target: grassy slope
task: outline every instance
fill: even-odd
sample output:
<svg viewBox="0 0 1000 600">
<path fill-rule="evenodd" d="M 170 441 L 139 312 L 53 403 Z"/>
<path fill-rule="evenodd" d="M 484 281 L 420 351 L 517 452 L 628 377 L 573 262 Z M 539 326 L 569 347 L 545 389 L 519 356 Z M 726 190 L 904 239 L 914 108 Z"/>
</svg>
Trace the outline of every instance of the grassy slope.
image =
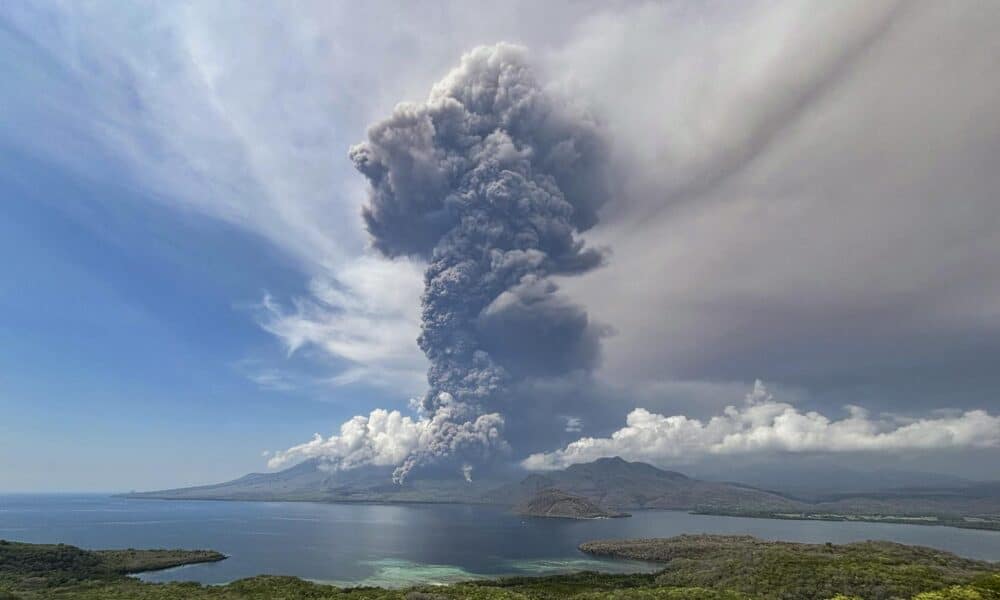
<svg viewBox="0 0 1000 600">
<path fill-rule="evenodd" d="M 765 541 L 746 536 L 687 535 L 666 540 L 660 539 L 590 542 L 580 547 L 583 551 L 598 555 L 667 563 L 667 568 L 655 578 L 658 584 L 666 586 L 713 586 L 740 591 L 754 597 L 819 600 L 841 594 L 853 594 L 868 598 L 909 598 L 921 592 L 964 583 L 996 569 L 994 565 L 927 548 L 887 542 L 865 542 L 842 545 L 823 545 Z"/>
<path fill-rule="evenodd" d="M 634 542 L 599 542 L 585 547 L 593 552 L 665 561 L 665 570 L 657 574 L 609 575 L 592 573 L 536 578 L 518 578 L 407 590 L 341 589 L 288 577 L 259 576 L 222 586 L 203 586 L 192 583 L 151 584 L 128 578 L 124 573 L 169 564 L 169 560 L 201 561 L 210 557 L 202 551 L 134 551 L 92 552 L 68 546 L 0 543 L 0 600 L 122 600 L 126 599 L 245 600 L 339 599 L 346 600 L 538 599 L 664 599 L 721 600 L 834 598 L 839 594 L 867 598 L 918 598 L 922 600 L 1000 600 L 1000 578 L 995 565 L 969 560 L 934 550 L 878 542 L 837 546 L 763 542 L 746 537 L 686 536 L 665 540 Z"/>
<path fill-rule="evenodd" d="M 133 549 L 121 550 L 89 551 L 63 544 L 26 544 L 0 540 L 0 600 L 5 600 L 3 593 L 11 594 L 17 590 L 15 597 L 49 597 L 59 588 L 77 588 L 91 586 L 116 586 L 124 582 L 131 582 L 127 574 L 168 568 L 188 564 L 219 561 L 227 558 L 223 554 L 209 550 L 137 550 Z"/>
</svg>

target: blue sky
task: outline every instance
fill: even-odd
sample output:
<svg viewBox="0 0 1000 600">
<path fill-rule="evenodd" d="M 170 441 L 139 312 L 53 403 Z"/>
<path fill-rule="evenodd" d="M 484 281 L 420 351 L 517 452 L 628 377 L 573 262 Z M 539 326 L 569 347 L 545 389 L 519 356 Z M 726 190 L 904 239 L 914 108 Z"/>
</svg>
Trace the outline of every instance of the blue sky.
<svg viewBox="0 0 1000 600">
<path fill-rule="evenodd" d="M 417 441 L 428 421 L 407 407 L 425 388 L 426 360 L 417 347 L 423 265 L 419 259 L 387 259 L 371 249 L 360 215 L 367 185 L 348 159 L 348 149 L 401 101 L 421 102 L 466 51 L 502 41 L 524 45 L 545 91 L 589 110 L 608 136 L 617 187 L 585 241 L 611 249 L 607 266 L 559 283 L 562 293 L 605 329 L 599 364 L 584 373 L 524 382 L 524 407 L 510 406 L 507 423 L 535 420 L 545 435 L 514 446 L 511 460 L 549 469 L 610 453 L 680 468 L 727 450 L 701 428 L 667 431 L 677 415 L 700 425 L 717 415 L 730 433 L 760 425 L 774 447 L 731 450 L 772 458 L 807 452 L 853 464 L 938 469 L 986 478 L 1000 451 L 1000 374 L 1000 217 L 994 193 L 1000 186 L 1000 79 L 996 5 L 875 4 L 627 2 L 617 6 L 568 0 L 542 3 L 298 3 L 294 4 L 5 2 L 0 7 L 0 268 L 0 491 L 146 489 L 215 482 L 315 455 L 336 463 L 353 460 L 344 421 L 366 424 L 357 441 L 368 457 Z M 810 430 L 784 431 L 774 420 L 748 425 L 756 412 L 785 415 Z M 380 434 L 386 422 L 401 424 L 404 441 Z"/>
<path fill-rule="evenodd" d="M 373 8 L 310 4 L 262 9 L 221 4 L 135 5 L 12 2 L 0 7 L 0 63 L 5 81 L 0 102 L 5 117 L 0 128 L 0 239 L 6 254 L 2 293 L 0 392 L 0 490 L 80 490 L 139 489 L 215 481 L 266 468 L 262 451 L 285 448 L 376 406 L 402 410 L 422 390 L 425 362 L 416 345 L 420 268 L 406 261 L 376 261 L 368 250 L 359 210 L 364 188 L 347 159 L 347 148 L 361 139 L 369 121 L 404 97 L 423 97 L 427 86 L 481 35 L 475 32 L 445 33 L 440 17 L 466 19 L 471 10 L 455 7 L 427 11 L 388 5 Z M 401 17 L 392 35 L 376 36 L 383 14 Z M 510 8 L 501 27 L 517 35 L 517 14 Z M 432 23 L 441 35 L 423 40 Z"/>
<path fill-rule="evenodd" d="M 336 358 L 303 351 L 290 356 L 286 347 L 259 324 L 264 296 L 287 299 L 304 293 L 312 271 L 296 253 L 256 232 L 188 205 L 183 194 L 204 194 L 213 181 L 194 190 L 158 185 L 135 161 L 159 159 L 160 134 L 146 127 L 151 116 L 130 85 L 126 67 L 113 75 L 85 62 L 121 60 L 92 47 L 68 48 L 72 18 L 53 7 L 36 7 L 7 5 L 0 21 L 5 79 L 4 124 L 0 130 L 0 246 L 7 257 L 0 294 L 0 365 L 0 457 L 0 489 L 12 490 L 145 488 L 213 481 L 263 467 L 262 450 L 291 445 L 323 423 L 337 423 L 373 402 L 403 406 L 408 398 L 366 385 L 333 386 L 324 380 L 340 370 Z M 127 152 L 112 146 L 99 127 L 115 121 L 140 145 Z M 228 189 L 227 198 L 202 200 L 210 209 L 247 190 Z"/>
<path fill-rule="evenodd" d="M 305 276 L 295 263 L 258 237 L 222 223 L 166 209 L 143 195 L 143 190 L 78 175 L 43 160 L 8 149 L 0 178 L 7 197 L 2 206 L 0 245 L 8 258 L 0 306 L 5 316 L 0 334 L 4 375 L 0 379 L 4 456 L 34 466 L 6 474 L 4 480 L 14 489 L 120 486 L 122 470 L 137 474 L 136 487 L 158 485 L 183 468 L 182 482 L 215 479 L 243 470 L 260 469 L 264 439 L 290 445 L 320 418 L 338 421 L 378 395 L 360 388 L 336 395 L 300 386 L 266 390 L 251 380 L 275 365 L 306 377 L 317 376 L 324 364 L 288 354 L 253 318 L 265 290 L 284 295 L 301 292 Z M 267 423 L 267 437 L 261 436 L 261 423 Z"/>
</svg>

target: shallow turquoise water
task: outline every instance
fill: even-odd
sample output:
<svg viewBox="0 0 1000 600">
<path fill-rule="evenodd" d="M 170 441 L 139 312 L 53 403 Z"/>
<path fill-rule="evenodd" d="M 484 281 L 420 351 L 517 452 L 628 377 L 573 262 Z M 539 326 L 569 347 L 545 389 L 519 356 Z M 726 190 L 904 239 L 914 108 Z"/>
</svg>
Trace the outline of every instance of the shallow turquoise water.
<svg viewBox="0 0 1000 600">
<path fill-rule="evenodd" d="M 149 581 L 194 580 L 206 583 L 222 583 L 262 573 L 294 575 L 312 580 L 347 585 L 403 586 L 419 583 L 443 583 L 502 575 L 533 575 L 589 569 L 624 573 L 653 568 L 643 563 L 597 560 L 577 551 L 578 544 L 592 539 L 670 536 L 685 533 L 746 533 L 769 539 L 839 543 L 869 539 L 884 539 L 929 546 L 980 559 L 1000 560 L 1000 532 L 983 531 L 913 525 L 772 520 L 696 515 L 673 511 L 638 511 L 632 518 L 582 521 L 522 518 L 495 507 L 455 505 L 389 505 L 132 500 L 95 495 L 0 495 L 0 538 L 32 542 L 63 542 L 89 548 L 155 547 L 212 548 L 231 556 L 220 563 L 194 565 L 143 575 Z"/>
</svg>

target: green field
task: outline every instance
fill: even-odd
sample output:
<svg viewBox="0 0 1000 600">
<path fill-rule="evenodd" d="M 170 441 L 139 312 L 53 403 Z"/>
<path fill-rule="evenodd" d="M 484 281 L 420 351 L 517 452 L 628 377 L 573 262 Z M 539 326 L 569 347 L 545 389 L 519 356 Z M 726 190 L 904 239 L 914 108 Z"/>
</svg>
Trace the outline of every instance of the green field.
<svg viewBox="0 0 1000 600">
<path fill-rule="evenodd" d="M 595 542 L 583 545 L 585 552 L 661 562 L 664 569 L 652 574 L 617 575 L 590 573 L 534 578 L 513 578 L 398 590 L 374 588 L 340 588 L 312 583 L 293 577 L 258 576 L 221 586 L 204 586 L 193 583 L 148 584 L 127 576 L 133 572 L 225 558 L 211 551 L 151 550 L 89 551 L 66 545 L 38 545 L 0 541 L 0 600 L 106 600 L 129 599 L 213 600 L 374 599 L 423 600 L 460 599 L 647 599 L 735 600 L 770 599 L 804 600 L 837 598 L 947 600 L 1000 600 L 1000 566 L 925 548 L 882 542 L 841 545 L 812 545 L 762 541 L 747 537 L 719 536 L 683 536 L 672 539 Z"/>
</svg>

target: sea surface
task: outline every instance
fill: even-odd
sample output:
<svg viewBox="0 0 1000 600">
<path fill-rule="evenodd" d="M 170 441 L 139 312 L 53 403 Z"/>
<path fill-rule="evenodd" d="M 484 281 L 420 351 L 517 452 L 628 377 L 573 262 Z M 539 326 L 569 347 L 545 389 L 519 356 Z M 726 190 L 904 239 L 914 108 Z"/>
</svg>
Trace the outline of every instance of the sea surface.
<svg viewBox="0 0 1000 600">
<path fill-rule="evenodd" d="M 672 536 L 684 533 L 749 534 L 768 539 L 821 543 L 880 539 L 935 547 L 973 558 L 1000 561 L 1000 532 L 917 525 L 773 520 L 687 514 L 675 511 L 637 511 L 632 518 L 583 521 L 523 518 L 496 507 L 440 504 L 406 505 L 137 500 L 98 495 L 0 495 L 0 539 L 40 543 L 67 543 L 86 548 L 213 548 L 231 557 L 219 563 L 186 566 L 139 576 L 147 581 L 194 581 L 215 584 L 260 574 L 282 574 L 341 585 L 373 585 L 395 587 L 426 583 L 443 583 L 503 575 L 537 575 L 588 569 L 615 572 L 633 572 L 655 568 L 647 563 L 593 559 L 577 550 L 579 544 L 593 539 Z"/>
</svg>

